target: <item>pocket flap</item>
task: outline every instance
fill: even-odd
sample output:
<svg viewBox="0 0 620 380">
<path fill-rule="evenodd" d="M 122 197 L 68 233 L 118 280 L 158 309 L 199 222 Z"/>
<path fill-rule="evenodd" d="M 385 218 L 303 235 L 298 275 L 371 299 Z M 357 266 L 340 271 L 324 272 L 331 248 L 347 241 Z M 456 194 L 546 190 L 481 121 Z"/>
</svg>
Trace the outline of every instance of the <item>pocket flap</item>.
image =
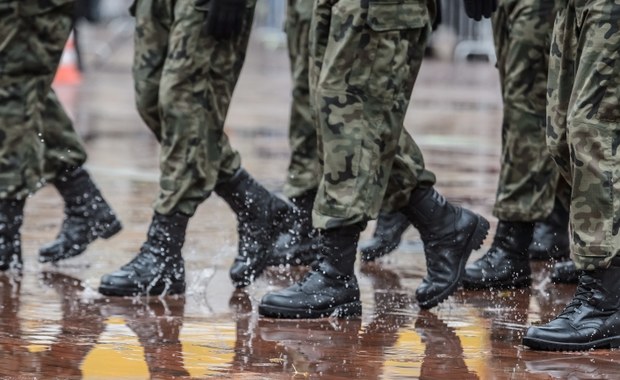
<svg viewBox="0 0 620 380">
<path fill-rule="evenodd" d="M 371 0 L 369 3 L 367 23 L 372 30 L 377 31 L 404 30 L 420 28 L 424 27 L 430 23 L 429 14 L 425 0 Z"/>
</svg>

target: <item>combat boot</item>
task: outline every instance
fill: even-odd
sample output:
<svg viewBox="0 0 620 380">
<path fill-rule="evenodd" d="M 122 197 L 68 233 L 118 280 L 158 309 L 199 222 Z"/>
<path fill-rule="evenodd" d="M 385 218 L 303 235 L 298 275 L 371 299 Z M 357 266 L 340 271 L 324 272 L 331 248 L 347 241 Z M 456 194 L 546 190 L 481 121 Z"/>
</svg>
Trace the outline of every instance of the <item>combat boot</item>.
<svg viewBox="0 0 620 380">
<path fill-rule="evenodd" d="M 499 221 L 493 242 L 489 250 L 480 258 L 466 267 L 466 273 L 463 280 L 463 286 L 467 289 L 485 289 L 494 288 L 498 289 L 523 287 L 531 285 L 531 271 L 529 261 L 528 251 L 531 241 L 534 223 L 530 222 L 513 222 Z"/>
<path fill-rule="evenodd" d="M 237 287 L 244 287 L 248 285 L 262 273 L 268 264 L 268 255 L 273 249 L 275 240 L 291 209 L 290 205 L 267 190 L 250 176 L 244 169 L 239 169 L 233 176 L 224 181 L 220 181 L 215 188 L 216 193 L 225 200 L 236 215 L 238 223 L 237 227 L 238 235 L 238 253 L 230 269 L 229 273 L 233 283 Z"/>
<path fill-rule="evenodd" d="M 552 212 L 545 220 L 537 222 L 534 228 L 532 241 L 529 247 L 529 255 L 532 260 L 547 260 L 551 259 L 558 260 L 565 260 L 569 258 L 570 254 L 570 244 L 568 228 L 569 220 L 569 212 L 560 201 L 556 200 Z"/>
<path fill-rule="evenodd" d="M 601 348 L 615 348 L 620 347 L 620 258 L 614 258 L 609 268 L 581 272 L 575 294 L 572 300 L 556 318 L 543 325 L 531 326 L 523 338 L 523 344 L 531 348 L 539 350 L 562 351 L 577 351 Z"/>
<path fill-rule="evenodd" d="M 290 223 L 290 227 L 281 232 L 276 241 L 272 252 L 268 258 L 268 265 L 311 265 L 317 258 L 316 254 L 318 246 L 318 231 L 312 227 L 312 209 L 317 192 L 316 189 L 308 191 L 297 197 L 291 197 L 290 199 L 294 207 L 287 219 Z"/>
<path fill-rule="evenodd" d="M 579 276 L 579 272 L 576 267 L 572 260 L 568 260 L 554 263 L 550 276 L 551 281 L 555 283 L 574 284 L 578 283 Z"/>
<path fill-rule="evenodd" d="M 367 241 L 360 244 L 361 256 L 362 260 L 367 262 L 375 260 L 383 256 L 388 254 L 397 248 L 400 244 L 402 235 L 411 224 L 405 215 L 400 212 L 380 212 L 374 233 L 372 238 Z"/>
<path fill-rule="evenodd" d="M 4 199 L 0 201 L 0 270 L 5 271 L 9 269 L 21 269 L 22 265 L 21 244 L 21 237 L 20 228 L 23 222 L 23 212 L 25 200 L 12 200 Z"/>
<path fill-rule="evenodd" d="M 184 243 L 186 229 L 189 217 L 183 214 L 163 215 L 155 213 L 148 231 L 147 238 L 136 257 L 116 271 L 103 276 L 99 288 L 99 293 L 110 296 L 125 296 L 175 294 L 182 294 L 185 290 L 185 270 L 181 250 Z"/>
<path fill-rule="evenodd" d="M 421 308 L 426 309 L 433 307 L 448 298 L 459 286 L 465 269 L 465 265 L 472 251 L 479 248 L 487 235 L 489 224 L 487 220 L 471 211 L 451 204 L 433 188 L 415 189 L 411 194 L 409 203 L 402 211 L 419 231 L 424 247 L 427 269 L 427 275 L 416 291 L 416 298 Z"/>
<path fill-rule="evenodd" d="M 65 206 L 64 211 L 65 217 L 61 228 L 55 240 L 39 249 L 39 261 L 43 263 L 48 262 L 54 262 L 76 256 L 84 252 L 90 243 L 100 237 L 106 239 L 118 233 L 122 227 L 120 222 L 91 179 L 87 171 L 82 168 L 78 168 L 67 174 L 59 177 L 53 183 L 64 200 Z"/>
<path fill-rule="evenodd" d="M 302 281 L 288 288 L 266 294 L 259 305 L 259 313 L 264 316 L 278 318 L 320 318 L 332 316 L 343 317 L 352 317 L 361 315 L 360 291 L 354 271 L 354 265 L 358 239 L 366 223 L 360 223 L 353 225 L 325 230 L 321 232 L 320 243 L 318 254 L 319 258 L 314 264 L 312 269 Z"/>
</svg>

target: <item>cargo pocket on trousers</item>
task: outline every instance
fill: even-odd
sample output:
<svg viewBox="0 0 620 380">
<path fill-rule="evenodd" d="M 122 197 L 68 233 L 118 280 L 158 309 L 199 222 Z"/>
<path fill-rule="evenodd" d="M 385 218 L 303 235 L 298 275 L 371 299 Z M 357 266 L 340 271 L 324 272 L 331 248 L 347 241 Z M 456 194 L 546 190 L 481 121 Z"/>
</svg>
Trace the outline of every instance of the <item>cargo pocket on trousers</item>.
<svg viewBox="0 0 620 380">
<path fill-rule="evenodd" d="M 374 59 L 372 66 L 372 74 L 368 86 L 371 96 L 389 104 L 399 95 L 403 92 L 405 85 L 411 78 L 411 66 L 419 65 L 426 41 L 420 39 L 423 33 L 426 34 L 426 29 L 430 29 L 430 23 L 429 12 L 426 5 L 426 0 L 370 0 L 368 7 L 367 24 L 370 30 L 371 39 L 376 39 Z"/>
<path fill-rule="evenodd" d="M 597 119 L 601 121 L 614 122 L 620 122 L 620 52 L 616 51 L 613 53 L 614 59 L 610 65 L 609 60 L 597 63 L 595 70 L 595 75 L 599 77 L 592 81 L 600 84 L 599 88 L 603 93 L 597 108 Z"/>
<path fill-rule="evenodd" d="M 425 0 L 370 0 L 368 6 L 368 11 L 367 22 L 370 28 L 376 32 L 402 30 L 421 28 L 427 26 L 430 20 Z"/>
</svg>

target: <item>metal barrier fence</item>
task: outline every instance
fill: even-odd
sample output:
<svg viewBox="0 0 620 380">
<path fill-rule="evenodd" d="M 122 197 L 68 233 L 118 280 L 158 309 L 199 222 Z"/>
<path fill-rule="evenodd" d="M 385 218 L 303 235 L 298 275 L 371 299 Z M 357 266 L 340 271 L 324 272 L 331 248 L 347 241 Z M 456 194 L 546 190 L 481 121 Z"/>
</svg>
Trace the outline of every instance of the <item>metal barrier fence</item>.
<svg viewBox="0 0 620 380">
<path fill-rule="evenodd" d="M 439 0 L 442 7 L 442 23 L 441 28 L 455 37 L 448 48 L 452 50 L 452 58 L 456 61 L 463 61 L 473 55 L 487 57 L 490 62 L 495 62 L 495 52 L 491 24 L 490 20 L 485 19 L 479 22 L 475 22 L 467 17 L 463 8 L 463 2 L 459 0 Z M 273 49 L 286 47 L 286 40 L 283 29 L 286 16 L 287 0 L 258 0 L 257 5 L 254 24 L 256 36 L 260 42 L 267 48 Z M 131 30 L 130 20 L 123 16 L 127 16 L 127 9 L 132 0 L 107 0 L 98 2 L 102 18 L 109 20 L 109 26 L 113 33 L 126 36 Z M 104 55 L 108 52 L 109 46 L 102 46 L 99 50 L 98 55 Z M 315 1 L 313 0 L 300 0 L 304 1 Z"/>
<path fill-rule="evenodd" d="M 495 62 L 496 59 L 491 22 L 487 19 L 477 22 L 467 17 L 464 10 L 462 1 L 454 0 L 440 0 L 442 8 L 442 24 L 444 28 L 449 28 L 456 36 L 456 42 L 453 53 L 453 59 L 456 61 L 464 61 L 470 56 L 474 55 L 479 56 L 486 56 L 490 62 Z"/>
<path fill-rule="evenodd" d="M 479 22 L 475 22 L 467 17 L 464 10 L 462 0 L 440 0 L 442 8 L 442 28 L 450 30 L 456 39 L 452 54 L 454 60 L 463 61 L 473 55 L 487 57 L 490 62 L 495 62 L 495 52 L 491 24 L 490 20 L 485 19 Z M 286 0 L 258 0 L 255 19 L 256 32 L 260 41 L 268 48 L 275 48 L 284 46 L 285 40 L 283 29 L 286 13 Z M 314 1 L 312 0 L 300 0 L 304 1 Z"/>
<path fill-rule="evenodd" d="M 286 37 L 284 31 L 284 25 L 286 17 L 286 10 L 288 1 L 284 0 L 258 0 L 255 13 L 254 24 L 254 30 L 260 42 L 267 48 L 275 49 L 286 46 Z M 301 0 L 304 1 L 314 1 L 312 0 Z"/>
</svg>

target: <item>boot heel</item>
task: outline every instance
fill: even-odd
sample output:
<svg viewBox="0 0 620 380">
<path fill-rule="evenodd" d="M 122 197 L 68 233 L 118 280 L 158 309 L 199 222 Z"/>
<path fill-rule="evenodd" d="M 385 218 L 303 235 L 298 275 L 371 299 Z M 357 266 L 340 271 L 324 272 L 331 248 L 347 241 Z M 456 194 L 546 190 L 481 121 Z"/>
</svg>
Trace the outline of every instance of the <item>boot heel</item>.
<svg viewBox="0 0 620 380">
<path fill-rule="evenodd" d="M 114 220 L 114 222 L 110 223 L 107 228 L 106 228 L 98 234 L 101 238 L 106 239 L 110 238 L 122 230 L 122 225 L 119 220 Z"/>
<path fill-rule="evenodd" d="M 349 303 L 336 307 L 331 315 L 335 315 L 338 318 L 344 318 L 357 317 L 361 316 L 362 312 L 362 306 L 361 301 L 356 301 Z"/>
<path fill-rule="evenodd" d="M 478 215 L 478 219 L 476 228 L 471 238 L 468 246 L 468 250 L 471 251 L 479 249 L 486 238 L 490 227 L 490 223 L 483 217 Z"/>
<path fill-rule="evenodd" d="M 183 282 L 177 282 L 170 284 L 166 284 L 163 288 L 159 288 L 158 291 L 156 291 L 154 295 L 163 295 L 161 294 L 169 295 L 173 295 L 184 294 L 186 290 L 186 285 L 185 281 L 181 281 Z"/>
</svg>

